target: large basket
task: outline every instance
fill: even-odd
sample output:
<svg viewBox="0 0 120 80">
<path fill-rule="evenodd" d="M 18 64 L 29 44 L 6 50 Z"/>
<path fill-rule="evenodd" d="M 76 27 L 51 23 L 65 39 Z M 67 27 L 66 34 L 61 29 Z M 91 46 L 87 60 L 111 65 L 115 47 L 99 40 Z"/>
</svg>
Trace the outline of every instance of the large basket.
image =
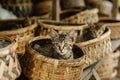
<svg viewBox="0 0 120 80">
<path fill-rule="evenodd" d="M 21 61 L 22 65 L 22 68 L 24 73 L 29 79 L 34 80 L 80 80 L 83 70 L 83 69 L 85 65 L 85 59 L 84 54 L 82 57 L 72 60 L 60 60 L 52 58 L 47 57 L 42 55 L 36 51 L 31 47 L 32 45 L 32 43 L 36 41 L 38 44 L 40 41 L 44 41 L 44 43 L 42 42 L 40 43 L 44 44 L 48 44 L 48 40 L 47 43 L 44 40 L 49 39 L 50 41 L 50 38 L 40 37 L 36 37 L 38 38 L 35 38 L 29 41 L 27 45 L 26 46 L 26 54 L 22 57 Z"/>
<path fill-rule="evenodd" d="M 102 58 L 106 55 L 110 54 L 111 53 L 112 53 L 111 45 L 110 34 L 110 30 L 107 28 L 105 33 L 101 36 L 97 38 L 82 42 L 76 43 L 77 46 L 81 48 L 84 53 L 87 57 L 87 60 L 86 60 L 89 65 L 90 65 L 96 62 Z"/>
<path fill-rule="evenodd" d="M 18 61 L 16 53 L 17 43 L 13 40 L 7 37 L 0 35 L 0 39 L 6 40 L 11 42 L 10 43 L 8 46 L 7 46 L 3 48 L 0 48 L 0 80 L 15 80 L 18 76 L 19 78 L 19 76 L 21 73 L 21 68 Z"/>
<path fill-rule="evenodd" d="M 94 23 L 98 22 L 99 18 L 98 17 L 98 9 L 88 9 L 86 10 L 75 13 L 77 12 L 73 10 L 72 12 L 72 10 L 70 11 L 63 12 L 62 14 L 65 14 L 67 17 L 70 13 L 71 14 L 71 12 L 75 14 L 71 15 L 70 14 L 70 16 L 63 19 L 61 20 L 63 21 L 73 23 Z"/>
<path fill-rule="evenodd" d="M 25 27 L 23 28 L 12 30 L 10 30 L 0 31 L 0 34 L 5 35 L 17 40 L 18 44 L 17 53 L 20 55 L 24 54 L 25 50 L 25 45 L 27 41 L 33 37 L 34 37 L 35 29 L 37 27 L 37 23 L 33 21 L 33 24 Z M 9 22 L 21 21 L 24 19 L 18 19 L 14 20 L 8 20 L 0 21 L 0 24 L 7 24 Z M 3 27 L 5 27 L 4 25 Z"/>
<path fill-rule="evenodd" d="M 2 6 L 4 8 L 8 10 L 13 12 L 16 16 L 21 17 L 31 16 L 33 9 L 33 5 L 32 0 L 1 0 L 0 3 Z"/>
<path fill-rule="evenodd" d="M 51 21 L 39 21 L 40 30 L 39 31 L 40 36 L 49 36 L 49 33 L 51 29 L 55 29 L 58 33 L 64 32 L 68 32 L 72 30 L 74 30 L 78 32 L 77 42 L 79 42 L 82 38 L 83 33 L 84 29 L 88 28 L 88 25 L 86 24 L 74 24 L 61 22 Z"/>
<path fill-rule="evenodd" d="M 115 40 L 113 39 L 119 39 L 120 37 L 119 32 L 120 34 L 120 21 L 118 20 L 106 18 L 102 18 L 102 20 L 101 18 L 99 22 L 104 24 L 108 24 L 108 25 L 111 30 L 111 39 Z"/>
</svg>

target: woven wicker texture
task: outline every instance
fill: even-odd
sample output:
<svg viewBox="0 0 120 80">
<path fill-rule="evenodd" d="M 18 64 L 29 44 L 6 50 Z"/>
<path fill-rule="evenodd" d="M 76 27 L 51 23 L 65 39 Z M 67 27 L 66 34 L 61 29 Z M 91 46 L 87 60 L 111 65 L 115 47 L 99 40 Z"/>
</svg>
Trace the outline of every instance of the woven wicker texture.
<svg viewBox="0 0 120 80">
<path fill-rule="evenodd" d="M 89 40 L 84 42 L 76 43 L 77 46 L 81 48 L 85 55 L 87 55 L 87 60 L 86 61 L 89 65 L 94 63 L 98 61 L 98 60 L 102 58 L 106 55 L 110 54 L 112 52 L 111 45 L 110 35 L 110 31 L 108 28 L 105 33 L 101 36 L 97 38 Z"/>
<path fill-rule="evenodd" d="M 0 57 L 1 55 L 0 60 L 0 80 L 15 80 L 18 76 L 19 78 L 19 76 L 21 73 L 21 68 L 18 61 L 17 56 L 15 52 L 17 47 L 17 43 L 11 39 L 7 38 L 9 37 L 1 36 L 0 34 L 0 38 L 5 39 L 3 40 L 7 40 L 11 42 L 11 44 L 4 48 L 1 48 L 0 51 Z M 6 52 L 7 50 L 7 54 Z M 7 55 L 4 55 L 5 54 Z"/>
<path fill-rule="evenodd" d="M 101 64 L 102 65 L 97 66 L 96 68 L 99 75 L 101 79 L 102 80 L 107 80 L 115 78 L 115 77 L 117 74 L 117 70 L 114 68 L 117 66 L 118 62 L 119 52 L 115 52 L 117 53 L 113 53 L 108 56 Z"/>
<path fill-rule="evenodd" d="M 100 21 L 100 23 L 107 24 L 111 30 L 111 39 L 115 40 L 113 39 L 119 39 L 120 37 L 119 32 L 120 34 L 120 26 L 119 28 L 120 24 L 120 21 L 118 20 L 106 18 L 102 18 Z"/>
<path fill-rule="evenodd" d="M 20 17 L 24 17 L 29 16 L 32 14 L 33 7 L 32 0 L 1 0 L 0 2 L 3 8 L 4 8 L 13 12 L 16 16 Z"/>
<path fill-rule="evenodd" d="M 32 49 L 31 44 L 34 41 L 43 39 L 47 39 L 49 38 L 42 37 L 39 37 L 35 38 L 29 41 L 27 45 L 26 46 L 26 51 L 27 53 L 23 56 L 21 60 L 23 61 L 21 61 L 22 63 L 22 68 L 25 75 L 32 80 L 34 79 L 35 80 L 79 80 L 81 77 L 83 70 L 83 69 L 85 65 L 85 57 L 83 56 L 79 58 L 72 60 L 61 60 L 50 58 L 44 56 Z"/>
<path fill-rule="evenodd" d="M 17 53 L 20 55 L 24 54 L 25 50 L 25 45 L 27 41 L 33 37 L 34 37 L 35 29 L 37 26 L 36 22 L 33 22 L 33 24 L 25 27 L 23 28 L 12 30 L 0 31 L 0 34 L 5 35 L 12 38 L 17 40 L 18 44 Z M 0 23 L 6 23 L 7 25 L 7 22 L 11 21 L 15 22 L 13 21 L 20 21 L 24 19 L 19 19 L 21 20 L 18 19 L 16 20 L 8 20 L 0 21 Z M 3 27 L 4 27 L 4 26 L 3 25 Z"/>
<path fill-rule="evenodd" d="M 98 17 L 98 9 L 94 8 L 96 9 L 88 9 L 77 13 L 69 17 L 67 17 L 65 18 L 61 20 L 64 21 L 72 23 L 94 23 L 98 22 L 99 18 Z M 69 12 L 67 12 L 68 14 L 69 16 Z M 66 12 L 65 11 L 65 13 L 66 13 Z"/>
<path fill-rule="evenodd" d="M 57 31 L 59 33 L 64 32 L 68 32 L 72 30 L 74 30 L 78 32 L 77 42 L 78 42 L 82 39 L 83 31 L 83 30 L 87 28 L 89 26 L 86 24 L 74 24 L 61 22 L 49 21 L 39 21 L 38 25 L 39 23 L 40 26 L 40 28 L 39 32 L 40 36 L 49 36 L 49 33 L 51 29 L 53 29 Z"/>
</svg>

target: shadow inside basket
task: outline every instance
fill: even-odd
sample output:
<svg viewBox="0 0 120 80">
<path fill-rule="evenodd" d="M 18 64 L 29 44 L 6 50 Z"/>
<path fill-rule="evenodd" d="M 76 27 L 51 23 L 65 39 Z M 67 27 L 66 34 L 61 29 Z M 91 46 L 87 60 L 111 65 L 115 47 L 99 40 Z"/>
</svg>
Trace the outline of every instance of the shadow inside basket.
<svg viewBox="0 0 120 80">
<path fill-rule="evenodd" d="M 50 58 L 54 58 L 55 60 L 55 58 L 51 56 L 54 54 L 53 44 L 52 46 L 52 41 L 49 39 L 40 39 L 42 40 L 38 40 L 34 41 L 31 43 L 30 44 L 33 50 L 38 51 L 36 52 L 42 55 Z M 72 49 L 74 58 L 75 59 L 82 57 L 84 54 L 80 48 L 75 45 L 74 44 Z M 39 49 L 35 49 L 38 47 L 35 47 L 36 44 L 40 46 Z"/>
</svg>

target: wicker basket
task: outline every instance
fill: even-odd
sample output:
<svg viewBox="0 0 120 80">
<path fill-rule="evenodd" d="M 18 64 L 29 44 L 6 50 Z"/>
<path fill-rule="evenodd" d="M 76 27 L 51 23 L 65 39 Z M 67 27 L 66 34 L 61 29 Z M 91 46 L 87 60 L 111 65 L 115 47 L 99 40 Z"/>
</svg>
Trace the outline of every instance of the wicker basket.
<svg viewBox="0 0 120 80">
<path fill-rule="evenodd" d="M 33 5 L 32 0 L 1 0 L 0 3 L 2 6 L 4 8 L 13 12 L 16 16 L 20 17 L 24 17 L 29 16 L 32 14 L 33 9 Z M 5 3 L 5 1 L 6 1 L 6 2 Z"/>
<path fill-rule="evenodd" d="M 105 58 L 101 64 L 102 65 L 100 65 L 96 67 L 99 77 L 100 75 L 101 80 L 109 80 L 110 78 L 110 80 L 114 78 L 115 78 L 115 77 L 117 74 L 117 70 L 115 68 L 116 64 L 115 60 L 116 62 L 115 57 L 117 59 L 119 55 L 117 54 L 119 53 L 114 53 L 110 55 L 106 58 Z"/>
<path fill-rule="evenodd" d="M 61 20 L 64 21 L 74 23 L 94 23 L 98 22 L 99 18 L 98 17 L 98 9 L 89 9 L 76 13 L 75 14 L 70 16 L 63 19 Z M 61 14 L 66 14 L 66 16 L 70 14 L 72 11 L 68 11 L 67 13 L 67 11 Z"/>
<path fill-rule="evenodd" d="M 52 12 L 52 0 L 36 0 L 35 3 L 35 13 L 33 13 L 39 15 L 44 14 L 49 14 L 47 13 L 51 14 Z"/>
<path fill-rule="evenodd" d="M 104 0 L 102 1 L 100 0 L 95 3 L 96 8 L 100 9 L 99 10 L 99 14 L 101 15 L 104 15 L 110 17 L 112 12 L 113 5 L 110 1 Z"/>
<path fill-rule="evenodd" d="M 17 43 L 13 40 L 9 38 L 2 35 L 0 35 L 0 39 L 6 40 L 11 42 L 10 43 L 8 46 L 7 46 L 3 48 L 0 48 L 0 80 L 15 80 L 18 76 L 19 78 L 19 76 L 21 73 L 21 68 L 18 61 L 17 56 L 15 52 L 17 47 Z"/>
<path fill-rule="evenodd" d="M 102 58 L 106 55 L 109 55 L 107 54 L 112 53 L 111 45 L 110 34 L 110 30 L 107 28 L 105 33 L 101 36 L 97 38 L 82 42 L 76 43 L 77 46 L 81 48 L 85 55 L 87 55 L 88 59 L 87 57 L 87 60 L 86 60 L 89 65 L 94 63 L 101 59 Z"/>
<path fill-rule="evenodd" d="M 39 32 L 40 36 L 49 36 L 50 29 L 54 29 L 59 33 L 64 32 L 68 32 L 72 30 L 74 30 L 78 32 L 77 42 L 78 42 L 82 39 L 83 31 L 83 30 L 87 28 L 89 26 L 86 24 L 74 24 L 61 22 L 51 21 L 39 21 L 40 28 L 40 32 L 39 30 L 40 34 Z"/>
<path fill-rule="evenodd" d="M 32 46 L 33 42 L 37 41 L 35 42 L 39 43 L 44 44 L 48 44 L 48 40 L 47 42 L 47 43 L 45 42 L 46 39 L 49 40 L 50 40 L 50 38 L 44 37 L 38 37 L 36 38 L 35 38 L 29 41 L 27 45 L 26 46 L 26 54 L 22 57 L 21 61 L 22 65 L 22 68 L 24 73 L 29 79 L 34 80 L 79 80 L 81 77 L 83 70 L 83 69 L 85 65 L 85 59 L 84 54 L 82 57 L 72 60 L 60 60 L 52 58 L 46 57 L 42 55 L 33 49 Z M 39 41 L 44 41 L 44 42 L 45 43 L 41 42 Z"/>
<path fill-rule="evenodd" d="M 101 18 L 99 22 L 104 24 L 108 24 L 108 25 L 111 30 L 111 38 L 112 40 L 117 39 L 119 39 L 120 37 L 119 32 L 120 34 L 120 26 L 119 28 L 120 24 L 120 21 L 118 20 L 113 19 L 109 18 Z"/>
<path fill-rule="evenodd" d="M 25 45 L 27 41 L 33 37 L 34 37 L 35 29 L 37 26 L 36 22 L 33 21 L 33 24 L 25 27 L 23 28 L 12 30 L 10 30 L 0 31 L 0 34 L 8 36 L 17 40 L 18 44 L 17 52 L 19 55 L 23 55 L 25 51 Z M 24 19 L 16 19 L 18 20 L 14 19 L 16 20 L 6 20 L 0 21 L 1 24 L 7 24 L 8 22 L 21 21 Z"/>
<path fill-rule="evenodd" d="M 62 9 L 66 9 L 78 7 L 82 7 L 86 5 L 85 4 L 84 0 L 60 0 Z"/>
</svg>

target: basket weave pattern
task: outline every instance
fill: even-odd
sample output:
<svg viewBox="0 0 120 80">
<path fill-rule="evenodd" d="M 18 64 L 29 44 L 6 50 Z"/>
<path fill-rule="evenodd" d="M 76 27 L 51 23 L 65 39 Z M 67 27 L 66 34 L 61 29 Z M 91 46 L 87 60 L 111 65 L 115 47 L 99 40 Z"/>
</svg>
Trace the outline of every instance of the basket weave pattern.
<svg viewBox="0 0 120 80">
<path fill-rule="evenodd" d="M 35 29 L 37 26 L 37 24 L 35 23 L 31 25 L 24 28 L 19 29 L 15 30 L 7 31 L 1 31 L 0 34 L 5 35 L 12 38 L 17 40 L 18 44 L 17 53 L 20 55 L 24 54 L 25 50 L 25 45 L 27 41 L 33 37 L 34 37 Z"/>
<path fill-rule="evenodd" d="M 21 72 L 21 68 L 18 61 L 17 56 L 15 52 L 17 47 L 17 43 L 13 42 L 11 40 L 12 39 L 10 39 L 6 37 L 1 37 L 4 39 L 6 39 L 11 41 L 12 42 L 10 45 L 6 46 L 8 47 L 2 48 L 0 50 L 0 80 L 14 80 L 18 77 L 20 76 Z M 7 55 L 6 53 L 7 51 Z"/>
<path fill-rule="evenodd" d="M 86 60 L 88 64 L 92 64 L 100 59 L 106 55 L 110 54 L 111 53 L 112 53 L 111 45 L 110 34 L 110 30 L 108 30 L 108 31 L 101 36 L 101 37 L 91 40 L 83 42 L 77 43 L 76 44 L 77 46 L 81 48 L 85 55 L 87 55 L 87 60 Z"/>
<path fill-rule="evenodd" d="M 83 69 L 85 65 L 85 60 L 84 56 L 80 58 L 73 60 L 60 60 L 44 57 L 46 56 L 41 55 L 30 47 L 30 45 L 28 47 L 28 44 L 26 48 L 27 52 L 24 56 L 23 56 L 21 60 L 22 60 L 22 66 L 24 74 L 28 77 L 33 80 L 33 79 L 38 80 L 38 79 L 41 80 L 79 80 L 81 77 L 83 70 Z M 35 38 L 33 41 L 36 40 Z M 31 43 L 30 41 L 29 45 L 30 43 Z"/>
</svg>

